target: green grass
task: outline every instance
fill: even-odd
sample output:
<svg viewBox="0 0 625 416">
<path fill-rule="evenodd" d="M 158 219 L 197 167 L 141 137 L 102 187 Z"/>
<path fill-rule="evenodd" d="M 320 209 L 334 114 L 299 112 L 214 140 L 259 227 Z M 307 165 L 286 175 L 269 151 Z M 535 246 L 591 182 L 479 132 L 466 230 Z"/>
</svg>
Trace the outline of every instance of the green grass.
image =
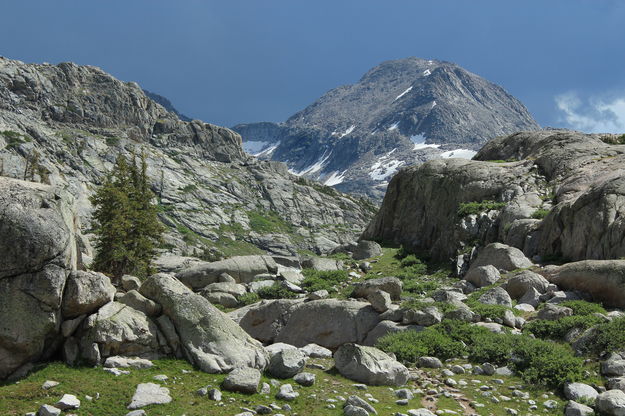
<svg viewBox="0 0 625 416">
<path fill-rule="evenodd" d="M 287 289 L 279 283 L 277 282 L 272 285 L 272 286 L 260 288 L 257 292 L 258 297 L 265 299 L 292 299 L 297 297 L 297 294 Z"/>
<path fill-rule="evenodd" d="M 483 201 L 476 201 L 472 202 L 460 203 L 458 209 L 457 213 L 459 217 L 464 217 L 468 215 L 475 214 L 492 210 L 499 210 L 503 208 L 506 204 L 505 202 L 498 202 L 491 200 L 485 200 Z"/>
<path fill-rule="evenodd" d="M 250 228 L 254 231 L 263 234 L 269 233 L 290 232 L 292 227 L 276 213 L 272 211 L 263 211 L 253 210 L 247 212 Z"/>
<path fill-rule="evenodd" d="M 349 281 L 347 271 L 343 270 L 331 271 L 319 271 L 311 269 L 305 269 L 301 272 L 305 277 L 300 286 L 309 292 L 313 292 L 319 290 L 326 290 L 331 293 L 338 291 L 334 288 L 342 283 Z"/>
<path fill-rule="evenodd" d="M 534 211 L 531 216 L 534 219 L 543 219 L 549 214 L 550 210 L 544 209 L 541 208 Z"/>
<path fill-rule="evenodd" d="M 393 414 L 407 408 L 395 404 L 396 398 L 387 386 L 370 386 L 366 392 L 358 390 L 353 386 L 354 382 L 339 375 L 334 370 L 326 371 L 310 368 L 305 369 L 318 377 L 314 386 L 300 387 L 290 379 L 282 382 L 292 384 L 301 395 L 291 403 L 276 399 L 277 388 L 272 388 L 271 395 L 265 396 L 260 394 L 248 395 L 223 391 L 223 407 L 205 397 L 199 397 L 195 393 L 198 389 L 210 385 L 218 388 L 226 375 L 207 374 L 193 369 L 191 365 L 181 360 L 155 360 L 153 369 L 131 370 L 131 374 L 116 377 L 98 368 L 72 368 L 56 361 L 41 367 L 37 371 L 18 383 L 0 385 L 0 414 L 4 416 L 21 416 L 28 412 L 35 412 L 43 404 L 54 404 L 64 393 L 75 394 L 81 401 L 81 409 L 69 412 L 81 416 L 101 416 L 124 415 L 128 412 L 127 407 L 138 383 L 152 382 L 169 388 L 173 401 L 169 404 L 148 406 L 143 409 L 151 416 L 207 416 L 232 415 L 242 412 L 241 407 L 253 408 L 257 405 L 275 403 L 281 406 L 288 403 L 296 414 L 302 415 L 335 416 L 342 415 L 342 401 L 337 401 L 335 410 L 326 408 L 325 399 L 356 394 L 364 398 L 364 393 L 370 393 L 381 402 L 374 405 L 380 414 Z M 62 382 L 59 386 L 46 391 L 40 387 L 46 379 Z M 152 376 L 165 373 L 169 378 L 166 382 L 156 382 Z M 330 360 L 308 360 L 331 368 Z M 95 397 L 96 393 L 100 394 L 100 400 L 88 401 L 83 396 L 88 395 Z M 421 397 L 417 396 L 411 402 L 417 408 Z M 269 382 L 269 377 L 263 377 L 261 382 Z M 416 388 L 411 382 L 407 387 Z M 290 412 L 280 411 L 286 415 Z"/>
<path fill-rule="evenodd" d="M 22 144 L 33 141 L 30 136 L 22 134 L 18 132 L 6 130 L 4 131 L 0 131 L 0 135 L 4 136 L 6 143 L 6 149 L 14 149 L 18 147 Z"/>
</svg>

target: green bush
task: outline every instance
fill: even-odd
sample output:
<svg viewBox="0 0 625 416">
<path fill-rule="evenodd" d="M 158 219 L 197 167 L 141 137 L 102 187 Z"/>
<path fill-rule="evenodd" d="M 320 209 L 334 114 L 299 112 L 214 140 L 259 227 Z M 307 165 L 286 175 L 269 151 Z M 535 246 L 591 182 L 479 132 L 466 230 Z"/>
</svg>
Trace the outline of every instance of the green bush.
<svg viewBox="0 0 625 416">
<path fill-rule="evenodd" d="M 594 313 L 607 314 L 606 310 L 599 304 L 591 302 L 580 300 L 571 300 L 560 303 L 560 306 L 570 307 L 573 311 L 574 315 L 590 315 Z"/>
<path fill-rule="evenodd" d="M 562 386 L 564 383 L 578 381 L 583 379 L 583 359 L 573 356 L 570 347 L 558 344 L 552 342 L 517 336 L 516 342 L 513 348 L 513 352 L 511 360 L 511 367 L 522 379 L 528 383 L 535 384 L 544 384 L 556 387 Z"/>
<path fill-rule="evenodd" d="M 492 210 L 499 210 L 503 208 L 506 204 L 505 202 L 497 202 L 490 200 L 485 200 L 483 201 L 477 201 L 464 203 L 460 203 L 458 209 L 457 213 L 459 217 L 464 217 L 468 215 L 475 214 Z"/>
<path fill-rule="evenodd" d="M 401 278 L 403 283 L 403 291 L 406 292 L 416 294 L 424 294 L 433 290 L 439 289 L 439 283 L 431 280 L 425 280 L 417 278 Z"/>
<path fill-rule="evenodd" d="M 328 292 L 334 292 L 337 290 L 333 287 L 348 280 L 348 275 L 345 270 L 329 271 L 319 271 L 311 269 L 305 269 L 301 272 L 305 277 L 300 286 L 310 292 L 313 292 L 319 290 L 328 290 Z"/>
<path fill-rule="evenodd" d="M 568 332 L 573 329 L 576 328 L 584 330 L 600 323 L 604 321 L 601 318 L 590 315 L 578 315 L 572 316 L 564 317 L 554 321 L 544 320 L 533 320 L 526 323 L 523 330 L 534 334 L 537 338 L 555 339 L 553 340 L 563 339 Z"/>
<path fill-rule="evenodd" d="M 386 335 L 378 340 L 376 346 L 386 352 L 393 352 L 400 361 L 407 363 L 415 363 L 419 357 L 426 356 L 434 356 L 443 359 L 458 357 L 465 353 L 465 349 L 462 343 L 454 340 L 442 333 L 433 329 L 428 328 L 422 331 L 417 331 L 409 330 Z"/>
<path fill-rule="evenodd" d="M 588 346 L 588 352 L 592 352 L 596 353 L 622 351 L 625 344 L 625 317 L 613 319 L 612 321 L 599 324 L 596 328 L 595 336 L 593 337 Z"/>
<path fill-rule="evenodd" d="M 238 297 L 237 299 L 240 305 L 243 305 L 241 306 L 252 304 L 258 302 L 261 298 L 257 293 L 249 292 Z"/>
<path fill-rule="evenodd" d="M 533 212 L 531 217 L 534 219 L 543 219 L 549 214 L 550 210 L 544 209 L 537 209 L 537 210 Z"/>
<path fill-rule="evenodd" d="M 442 323 L 429 327 L 422 331 L 407 331 L 386 335 L 379 340 L 376 346 L 385 351 L 395 353 L 398 359 L 407 363 L 415 363 L 419 357 L 429 355 L 444 359 L 468 355 L 470 360 L 477 363 L 489 362 L 499 365 L 508 365 L 528 383 L 561 386 L 564 382 L 580 380 L 582 376 L 583 360 L 574 357 L 572 351 L 568 346 L 508 333 L 501 334 L 493 333 L 486 329 L 458 321 L 444 320 Z"/>
<path fill-rule="evenodd" d="M 438 308 L 443 314 L 456 310 L 457 308 L 456 306 L 450 303 L 446 302 L 425 302 L 421 300 L 417 299 L 413 299 L 405 301 L 401 304 L 401 309 L 409 309 L 422 310 L 427 307 L 433 306 Z"/>
<path fill-rule="evenodd" d="M 410 254 L 403 258 L 400 263 L 401 267 L 404 268 L 409 266 L 418 265 L 422 264 L 421 260 L 417 258 L 414 254 Z"/>
<path fill-rule="evenodd" d="M 265 299 L 288 299 L 297 297 L 297 295 L 284 287 L 280 283 L 276 282 L 272 286 L 261 288 L 257 293 L 260 298 Z"/>
</svg>

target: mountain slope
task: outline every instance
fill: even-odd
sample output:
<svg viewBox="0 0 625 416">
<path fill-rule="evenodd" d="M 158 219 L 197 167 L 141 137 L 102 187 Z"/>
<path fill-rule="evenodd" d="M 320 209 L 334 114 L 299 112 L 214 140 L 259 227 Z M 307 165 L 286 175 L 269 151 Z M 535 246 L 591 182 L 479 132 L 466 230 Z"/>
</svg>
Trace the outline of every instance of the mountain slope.
<svg viewBox="0 0 625 416">
<path fill-rule="evenodd" d="M 242 135 L 246 151 L 263 157 L 286 162 L 292 172 L 319 180 L 340 190 L 363 193 L 380 199 L 391 176 L 401 167 L 440 157 L 470 157 L 490 138 L 521 130 L 534 130 L 539 128 L 522 104 L 500 87 L 452 63 L 414 58 L 383 62 L 368 72 L 356 83 L 336 88 L 328 92 L 312 104 L 280 124 L 260 123 L 237 125 L 233 129 Z"/>
<path fill-rule="evenodd" d="M 112 166 L 117 154 L 146 153 L 153 191 L 158 195 L 162 221 L 168 226 L 164 249 L 177 254 L 203 254 L 208 257 L 265 251 L 282 254 L 292 254 L 303 250 L 322 251 L 354 238 L 372 215 L 372 207 L 367 203 L 289 174 L 284 164 L 254 159 L 246 155 L 241 146 L 241 137 L 231 130 L 198 121 L 184 122 L 148 97 L 136 83 L 121 82 L 98 68 L 69 63 L 36 65 L 0 58 L 0 175 L 59 185 L 76 197 L 78 213 L 85 231 L 89 230 L 91 206 L 88 197 Z M 89 241 L 82 241 L 82 245 L 88 249 Z"/>
</svg>

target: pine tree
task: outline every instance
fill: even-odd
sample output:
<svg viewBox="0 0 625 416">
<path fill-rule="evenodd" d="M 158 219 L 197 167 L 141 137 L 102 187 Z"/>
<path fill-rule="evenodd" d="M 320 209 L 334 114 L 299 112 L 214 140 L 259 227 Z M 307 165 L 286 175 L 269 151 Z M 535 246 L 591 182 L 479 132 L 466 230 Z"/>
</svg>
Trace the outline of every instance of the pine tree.
<svg viewBox="0 0 625 416">
<path fill-rule="evenodd" d="M 130 164 L 123 155 L 118 157 L 114 168 L 90 200 L 94 206 L 93 221 L 94 231 L 97 237 L 96 254 L 93 265 L 94 269 L 111 275 L 117 279 L 126 273 L 145 278 L 153 272 L 152 262 L 155 256 L 157 247 L 160 241 L 163 228 L 158 219 L 156 206 L 152 202 L 154 195 L 150 189 L 145 155 L 141 156 L 138 167 L 136 157 L 133 153 Z"/>
</svg>

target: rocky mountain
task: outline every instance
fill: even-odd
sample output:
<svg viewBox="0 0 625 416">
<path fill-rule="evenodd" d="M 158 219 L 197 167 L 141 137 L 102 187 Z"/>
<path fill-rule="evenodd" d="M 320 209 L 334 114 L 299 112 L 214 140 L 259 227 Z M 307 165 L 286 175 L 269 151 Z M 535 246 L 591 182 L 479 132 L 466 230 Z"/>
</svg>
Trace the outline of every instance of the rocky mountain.
<svg viewBox="0 0 625 416">
<path fill-rule="evenodd" d="M 193 120 L 189 117 L 179 112 L 174 106 L 169 99 L 165 97 L 150 91 L 143 89 L 143 91 L 146 95 L 149 98 L 164 107 L 168 111 L 173 113 L 177 115 L 180 120 L 189 122 Z"/>
<path fill-rule="evenodd" d="M 245 150 L 262 158 L 286 162 L 291 172 L 300 176 L 312 178 L 343 191 L 367 194 L 375 198 L 381 198 L 391 177 L 400 167 L 412 165 L 431 159 L 457 157 L 470 158 L 488 139 L 522 130 L 534 130 L 539 128 L 524 106 L 502 88 L 452 63 L 442 61 L 408 58 L 383 63 L 367 72 L 357 83 L 336 88 L 328 92 L 308 107 L 295 114 L 283 123 L 255 123 L 238 125 L 232 128 L 243 136 Z"/>
<path fill-rule="evenodd" d="M 403 170 L 392 179 L 380 210 L 363 234 L 363 238 L 397 242 L 426 253 L 439 260 L 458 259 L 459 267 L 479 248 L 493 242 L 502 242 L 522 250 L 530 258 L 576 261 L 617 259 L 625 256 L 625 248 L 622 237 L 625 230 L 625 148 L 622 136 L 591 134 L 562 130 L 545 130 L 536 132 L 523 132 L 495 139 L 487 143 L 472 160 L 436 160 Z"/>
<path fill-rule="evenodd" d="M 153 191 L 158 195 L 161 220 L 169 227 L 163 250 L 178 254 L 197 254 L 212 258 L 226 255 L 268 252 L 290 255 L 300 252 L 321 252 L 354 238 L 362 229 L 373 213 L 373 207 L 368 203 L 288 173 L 286 166 L 278 162 L 262 161 L 244 154 L 240 136 L 231 130 L 199 121 L 185 122 L 148 97 L 136 83 L 119 81 L 98 68 L 69 63 L 36 65 L 0 58 L 0 175 L 53 185 L 72 194 L 83 230 L 89 231 L 91 208 L 88 197 L 109 170 L 118 154 L 146 153 Z M 84 253 L 90 255 L 89 235 L 81 243 Z"/>
</svg>

